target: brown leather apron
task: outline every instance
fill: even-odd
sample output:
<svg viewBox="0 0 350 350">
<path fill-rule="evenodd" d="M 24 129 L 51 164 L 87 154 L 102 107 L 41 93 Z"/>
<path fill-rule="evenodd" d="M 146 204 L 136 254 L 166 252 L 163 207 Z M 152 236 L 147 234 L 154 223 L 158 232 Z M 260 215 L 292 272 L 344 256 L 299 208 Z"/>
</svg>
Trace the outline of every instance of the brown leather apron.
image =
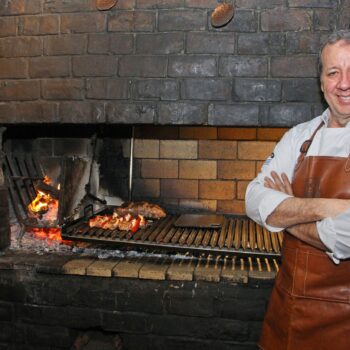
<svg viewBox="0 0 350 350">
<path fill-rule="evenodd" d="M 275 285 L 273 289 L 264 321 L 259 346 L 265 350 L 350 350 L 350 260 L 342 261 L 337 265 L 323 252 L 285 233 L 284 237 L 281 269 L 276 277 Z M 304 157 L 316 133 L 321 128 L 322 123 L 312 135 L 310 139 L 304 142 L 294 173 L 292 184 L 294 195 L 298 197 L 341 198 L 350 200 L 350 158 L 322 156 L 314 156 Z"/>
</svg>

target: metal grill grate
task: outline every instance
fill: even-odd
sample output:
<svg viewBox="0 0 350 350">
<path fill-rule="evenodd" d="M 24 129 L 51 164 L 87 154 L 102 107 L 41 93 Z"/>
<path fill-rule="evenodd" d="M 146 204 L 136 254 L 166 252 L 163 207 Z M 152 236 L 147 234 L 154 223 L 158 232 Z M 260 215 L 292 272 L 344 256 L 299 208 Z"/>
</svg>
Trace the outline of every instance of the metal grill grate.
<svg viewBox="0 0 350 350">
<path fill-rule="evenodd" d="M 95 227 L 91 228 L 88 225 L 86 220 L 80 220 L 74 223 L 64 226 L 62 230 L 62 238 L 66 240 L 75 240 L 92 242 L 109 243 L 121 246 L 126 246 L 156 248 L 176 251 L 217 253 L 226 255 L 228 254 L 258 256 L 280 256 L 283 237 L 283 232 L 272 233 L 258 225 L 254 222 L 246 217 L 225 217 L 224 223 L 220 229 L 178 228 L 173 225 L 178 217 L 177 215 L 169 215 L 165 218 L 155 222 L 151 225 L 134 233 L 126 231 L 104 229 Z"/>
</svg>

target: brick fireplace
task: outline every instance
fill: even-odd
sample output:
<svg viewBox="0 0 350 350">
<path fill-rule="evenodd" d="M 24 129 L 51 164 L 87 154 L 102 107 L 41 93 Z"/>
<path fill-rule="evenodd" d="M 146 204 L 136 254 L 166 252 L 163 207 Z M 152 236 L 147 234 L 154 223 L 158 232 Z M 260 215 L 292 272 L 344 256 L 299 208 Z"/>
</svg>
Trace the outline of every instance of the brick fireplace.
<svg viewBox="0 0 350 350">
<path fill-rule="evenodd" d="M 235 10 L 234 19 L 222 28 L 211 27 L 210 16 L 219 0 L 118 0 L 110 10 L 102 11 L 97 9 L 95 0 L 10 0 L 0 2 L 0 98 L 1 154 L 35 153 L 55 175 L 52 164 L 63 156 L 90 157 L 92 134 L 105 144 L 109 159 L 102 164 L 113 165 L 101 177 L 103 188 L 112 196 L 128 197 L 127 182 L 131 134 L 134 129 L 133 188 L 132 199 L 154 202 L 176 211 L 194 210 L 229 215 L 245 215 L 244 194 L 247 184 L 257 173 L 276 143 L 289 128 L 320 113 L 325 107 L 318 85 L 317 54 L 322 39 L 335 29 L 349 28 L 350 7 L 348 1 L 272 0 L 232 0 Z M 249 257 L 182 256 L 152 253 L 134 256 L 128 252 L 104 259 L 79 249 L 67 252 L 40 252 L 9 248 L 11 216 L 7 189 L 0 171 L 0 349 L 176 349 L 255 349 L 264 312 L 278 264 Z M 115 186 L 115 177 L 123 186 Z"/>
</svg>

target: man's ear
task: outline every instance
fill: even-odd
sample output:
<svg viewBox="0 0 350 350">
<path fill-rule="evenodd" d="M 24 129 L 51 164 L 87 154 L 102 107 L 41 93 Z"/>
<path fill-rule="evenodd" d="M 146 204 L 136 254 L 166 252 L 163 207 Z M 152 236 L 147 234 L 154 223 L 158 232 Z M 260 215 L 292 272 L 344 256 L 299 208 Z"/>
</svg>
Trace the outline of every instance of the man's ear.
<svg viewBox="0 0 350 350">
<path fill-rule="evenodd" d="M 322 85 L 324 85 L 321 77 L 320 82 L 320 87 L 322 92 L 324 92 L 324 86 Z"/>
</svg>

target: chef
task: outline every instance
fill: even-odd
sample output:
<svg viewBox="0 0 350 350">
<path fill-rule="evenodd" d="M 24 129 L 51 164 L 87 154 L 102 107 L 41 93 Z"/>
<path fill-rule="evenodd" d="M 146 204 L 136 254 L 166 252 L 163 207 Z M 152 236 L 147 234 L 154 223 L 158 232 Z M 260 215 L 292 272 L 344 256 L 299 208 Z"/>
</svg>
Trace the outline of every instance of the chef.
<svg viewBox="0 0 350 350">
<path fill-rule="evenodd" d="M 320 50 L 319 67 L 321 89 L 329 107 L 320 115 L 308 122 L 297 125 L 285 134 L 263 166 L 260 173 L 249 185 L 246 192 L 246 209 L 249 217 L 273 232 L 284 230 L 282 262 L 280 270 L 277 275 L 263 324 L 259 345 L 262 350 L 350 350 L 350 259 L 350 187 L 350 30 L 342 30 L 331 35 Z"/>
</svg>

